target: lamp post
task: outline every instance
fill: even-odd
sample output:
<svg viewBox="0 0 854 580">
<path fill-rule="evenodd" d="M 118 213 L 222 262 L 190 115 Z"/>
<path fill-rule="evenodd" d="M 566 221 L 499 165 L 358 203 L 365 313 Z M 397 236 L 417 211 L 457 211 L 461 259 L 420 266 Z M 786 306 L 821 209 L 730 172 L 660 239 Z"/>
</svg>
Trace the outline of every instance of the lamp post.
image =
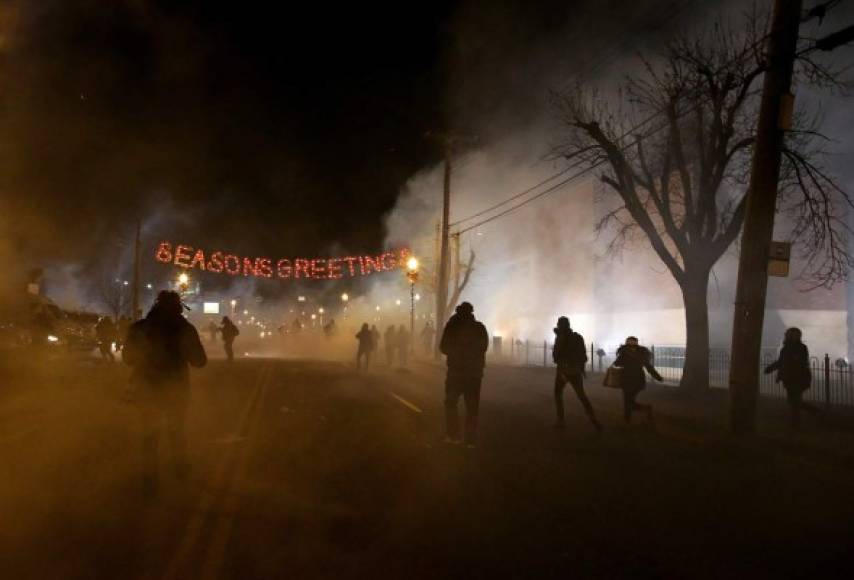
<svg viewBox="0 0 854 580">
<path fill-rule="evenodd" d="M 231 316 L 235 316 L 236 311 L 237 301 L 236 299 L 231 299 L 230 303 L 231 309 Z"/>
<path fill-rule="evenodd" d="M 325 311 L 323 307 L 321 307 L 318 310 L 320 323 L 321 329 L 323 326 L 323 316 Z"/>
<path fill-rule="evenodd" d="M 414 338 L 415 328 L 414 324 L 415 296 L 415 285 L 418 279 L 419 273 L 418 271 L 419 265 L 418 259 L 411 255 L 406 263 L 407 272 L 405 273 L 410 284 L 410 342 L 409 346 L 410 352 L 414 352 Z"/>
<path fill-rule="evenodd" d="M 349 295 L 345 292 L 341 294 L 340 298 L 343 305 L 342 310 L 342 315 L 345 320 L 346 320 L 347 316 L 347 306 L 349 299 Z"/>
</svg>

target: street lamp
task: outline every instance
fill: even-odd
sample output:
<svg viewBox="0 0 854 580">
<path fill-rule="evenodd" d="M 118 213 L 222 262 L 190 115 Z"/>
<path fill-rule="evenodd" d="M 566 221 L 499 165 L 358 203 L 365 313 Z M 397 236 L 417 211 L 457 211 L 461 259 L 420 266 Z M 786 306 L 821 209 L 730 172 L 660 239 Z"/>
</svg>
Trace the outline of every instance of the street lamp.
<svg viewBox="0 0 854 580">
<path fill-rule="evenodd" d="M 321 328 L 323 325 L 323 316 L 324 312 L 325 312 L 323 307 L 320 307 L 318 310 L 320 321 Z"/>
<path fill-rule="evenodd" d="M 182 294 L 187 292 L 189 285 L 189 275 L 185 272 L 181 272 L 178 277 L 178 285 L 179 289 Z"/>
<path fill-rule="evenodd" d="M 231 313 L 233 317 L 235 314 L 236 307 L 237 303 L 237 300 L 235 299 L 231 299 L 230 303 L 231 309 Z"/>
<path fill-rule="evenodd" d="M 415 300 L 416 302 L 415 291 L 415 285 L 418 279 L 419 273 L 419 262 L 415 256 L 410 256 L 406 263 L 407 272 L 405 273 L 410 284 L 410 345 L 409 343 L 410 352 L 414 352 L 414 339 L 415 333 L 414 318 Z"/>
</svg>

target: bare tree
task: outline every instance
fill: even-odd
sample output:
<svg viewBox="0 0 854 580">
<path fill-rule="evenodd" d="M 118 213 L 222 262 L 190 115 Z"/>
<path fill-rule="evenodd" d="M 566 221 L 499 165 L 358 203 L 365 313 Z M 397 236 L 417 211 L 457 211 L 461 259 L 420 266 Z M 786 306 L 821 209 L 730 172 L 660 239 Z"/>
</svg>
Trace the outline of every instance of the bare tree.
<svg viewBox="0 0 854 580">
<path fill-rule="evenodd" d="M 740 234 L 744 218 L 747 186 L 759 98 L 760 79 L 765 69 L 764 41 L 768 25 L 768 17 L 751 14 L 736 28 L 718 24 L 706 33 L 676 38 L 656 60 L 641 56 L 641 72 L 627 76 L 616 97 L 608 100 L 595 91 L 574 88 L 553 96 L 557 115 L 566 135 L 556 148 L 556 154 L 601 171 L 600 177 L 615 201 L 597 223 L 597 231 L 612 234 L 608 251 L 618 252 L 642 235 L 681 288 L 686 316 L 686 356 L 681 386 L 690 390 L 708 389 L 709 326 L 707 292 L 711 269 Z M 851 202 L 821 166 L 821 150 L 814 145 L 824 140 L 806 114 L 798 114 L 786 141 L 780 206 L 793 217 L 793 240 L 800 242 L 809 267 L 801 274 L 821 286 L 846 278 L 851 261 L 845 246 L 846 225 L 838 207 Z M 838 86 L 836 73 L 806 56 L 799 67 L 799 78 Z"/>
<path fill-rule="evenodd" d="M 131 303 L 131 292 L 129 286 L 125 284 L 124 279 L 118 278 L 108 274 L 103 274 L 99 279 L 96 289 L 98 297 L 100 302 L 117 321 L 120 315 L 127 314 Z"/>
</svg>

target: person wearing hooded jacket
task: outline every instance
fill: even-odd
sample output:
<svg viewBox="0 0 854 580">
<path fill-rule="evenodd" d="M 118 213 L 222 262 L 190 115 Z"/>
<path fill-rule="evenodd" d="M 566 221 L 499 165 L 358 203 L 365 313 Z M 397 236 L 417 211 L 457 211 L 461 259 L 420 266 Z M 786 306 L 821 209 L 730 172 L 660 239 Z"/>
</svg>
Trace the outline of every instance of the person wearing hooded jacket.
<svg viewBox="0 0 854 580">
<path fill-rule="evenodd" d="M 791 409 L 790 422 L 793 429 L 797 429 L 800 425 L 800 411 L 804 410 L 820 417 L 824 414 L 819 408 L 803 401 L 803 393 L 810 388 L 812 380 L 812 373 L 810 369 L 810 360 L 808 348 L 802 341 L 802 333 L 800 329 L 792 327 L 785 331 L 783 345 L 776 361 L 765 368 L 766 375 L 777 370 L 776 382 L 782 382 L 787 395 L 787 401 Z"/>
<path fill-rule="evenodd" d="M 447 372 L 446 376 L 445 393 L 446 426 L 447 432 L 446 443 L 460 443 L 457 409 L 460 396 L 464 399 L 466 408 L 465 425 L 465 442 L 470 449 L 476 445 L 481 385 L 489 339 L 485 326 L 474 318 L 472 304 L 463 301 L 457 308 L 446 324 L 440 342 L 440 351 L 446 355 Z"/>
<path fill-rule="evenodd" d="M 563 392 L 567 382 L 571 385 L 595 429 L 600 432 L 602 428 L 596 417 L 592 406 L 584 390 L 583 379 L 585 365 L 588 359 L 584 340 L 582 336 L 571 329 L 569 319 L 562 315 L 557 322 L 557 326 L 554 330 L 555 336 L 555 342 L 553 348 L 553 361 L 557 366 L 554 384 L 554 394 L 557 416 L 556 428 L 565 429 L 565 414 L 563 396 Z"/>
<path fill-rule="evenodd" d="M 622 368 L 620 386 L 623 392 L 624 404 L 624 422 L 630 423 L 633 411 L 637 410 L 646 412 L 648 420 L 652 421 L 652 409 L 651 405 L 636 403 L 636 397 L 646 386 L 646 371 L 660 383 L 663 379 L 653 366 L 651 353 L 647 348 L 640 345 L 637 338 L 629 335 L 623 345 L 618 348 L 614 366 Z"/>
<path fill-rule="evenodd" d="M 179 295 L 172 291 L 161 291 L 146 317 L 129 327 L 126 345 L 122 352 L 122 360 L 132 368 L 131 384 L 134 388 L 134 398 L 139 406 L 143 428 L 143 447 L 144 487 L 147 494 L 156 493 L 157 481 L 158 451 L 161 425 L 165 425 L 170 440 L 176 474 L 184 478 L 188 468 L 184 425 L 189 398 L 189 365 L 198 368 L 206 365 L 207 357 L 196 329 L 182 315 L 183 306 Z"/>
</svg>

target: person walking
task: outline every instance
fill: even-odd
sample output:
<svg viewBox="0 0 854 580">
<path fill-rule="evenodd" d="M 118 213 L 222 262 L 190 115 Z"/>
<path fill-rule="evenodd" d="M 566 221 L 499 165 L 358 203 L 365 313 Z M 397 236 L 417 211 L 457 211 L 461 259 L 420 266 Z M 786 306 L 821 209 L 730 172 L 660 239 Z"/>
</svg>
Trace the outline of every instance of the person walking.
<svg viewBox="0 0 854 580">
<path fill-rule="evenodd" d="M 575 332 L 571 329 L 569 319 L 564 316 L 560 316 L 554 331 L 556 337 L 553 349 L 553 361 L 557 365 L 554 383 L 554 395 L 557 417 L 556 428 L 565 429 L 565 415 L 563 393 L 567 382 L 571 385 L 596 431 L 600 432 L 602 428 L 596 417 L 592 406 L 585 392 L 583 381 L 585 370 L 585 365 L 588 359 L 584 339 L 580 334 Z"/>
<path fill-rule="evenodd" d="M 232 322 L 228 316 L 224 316 L 222 319 L 222 324 L 220 331 L 222 337 L 224 349 L 229 362 L 232 362 L 234 358 L 233 347 L 234 340 L 240 333 L 236 325 Z"/>
<path fill-rule="evenodd" d="M 420 334 L 420 336 L 424 353 L 428 355 L 432 353 L 434 339 L 436 332 L 431 321 L 427 321 Z"/>
<path fill-rule="evenodd" d="M 385 353 L 386 363 L 390 368 L 393 365 L 394 361 L 396 342 L 396 333 L 394 325 L 389 325 L 386 330 L 384 336 Z"/>
<path fill-rule="evenodd" d="M 112 350 L 112 346 L 115 339 L 116 329 L 109 316 L 103 316 L 98 321 L 95 327 L 96 337 L 98 341 L 98 347 L 102 360 L 112 362 L 115 360 Z"/>
<path fill-rule="evenodd" d="M 123 348 L 132 322 L 130 318 L 126 316 L 120 316 L 116 324 L 115 340 L 116 342 L 116 350 L 119 351 Z"/>
<path fill-rule="evenodd" d="M 161 291 L 154 305 L 145 318 L 131 325 L 122 355 L 122 360 L 132 368 L 131 382 L 135 399 L 139 406 L 143 429 L 143 482 L 145 494 L 156 494 L 158 483 L 158 452 L 161 426 L 165 426 L 171 446 L 175 471 L 179 478 L 187 477 L 188 466 L 185 433 L 185 420 L 189 398 L 189 366 L 200 368 L 208 362 L 196 328 L 181 315 L 183 307 L 179 294 L 173 291 Z"/>
<path fill-rule="evenodd" d="M 664 380 L 653 366 L 651 353 L 647 348 L 640 345 L 637 338 L 633 336 L 628 336 L 624 345 L 618 348 L 616 359 L 613 365 L 622 368 L 619 385 L 623 392 L 624 408 L 624 422 L 630 423 L 633 411 L 645 411 L 649 423 L 653 420 L 652 405 L 636 403 L 636 397 L 646 386 L 646 371 L 659 382 Z"/>
<path fill-rule="evenodd" d="M 407 364 L 408 354 L 410 346 L 410 336 L 404 325 L 400 324 L 398 327 L 395 338 L 396 338 L 395 344 L 397 352 L 399 364 L 405 367 Z"/>
<path fill-rule="evenodd" d="M 808 348 L 802 341 L 802 333 L 800 329 L 792 327 L 785 331 L 783 345 L 776 361 L 766 367 L 764 373 L 769 374 L 777 370 L 776 382 L 782 382 L 785 389 L 790 410 L 790 424 L 793 429 L 798 429 L 800 425 L 800 414 L 802 410 L 822 418 L 824 413 L 817 407 L 803 401 L 803 393 L 811 387 L 812 375 Z"/>
<path fill-rule="evenodd" d="M 443 330 L 440 342 L 440 351 L 446 355 L 447 370 L 445 387 L 446 443 L 460 443 L 459 425 L 457 409 L 460 396 L 464 398 L 466 410 L 465 423 L 465 442 L 470 449 L 476 446 L 481 385 L 485 363 L 485 354 L 488 347 L 488 336 L 485 326 L 474 318 L 472 304 L 463 302 L 455 308 L 455 314 L 451 316 Z"/>
<path fill-rule="evenodd" d="M 374 335 L 367 323 L 364 322 L 360 330 L 355 336 L 358 341 L 357 360 L 357 370 L 361 370 L 361 362 L 364 357 L 366 370 L 369 368 L 371 355 L 375 347 L 374 344 Z"/>
</svg>

